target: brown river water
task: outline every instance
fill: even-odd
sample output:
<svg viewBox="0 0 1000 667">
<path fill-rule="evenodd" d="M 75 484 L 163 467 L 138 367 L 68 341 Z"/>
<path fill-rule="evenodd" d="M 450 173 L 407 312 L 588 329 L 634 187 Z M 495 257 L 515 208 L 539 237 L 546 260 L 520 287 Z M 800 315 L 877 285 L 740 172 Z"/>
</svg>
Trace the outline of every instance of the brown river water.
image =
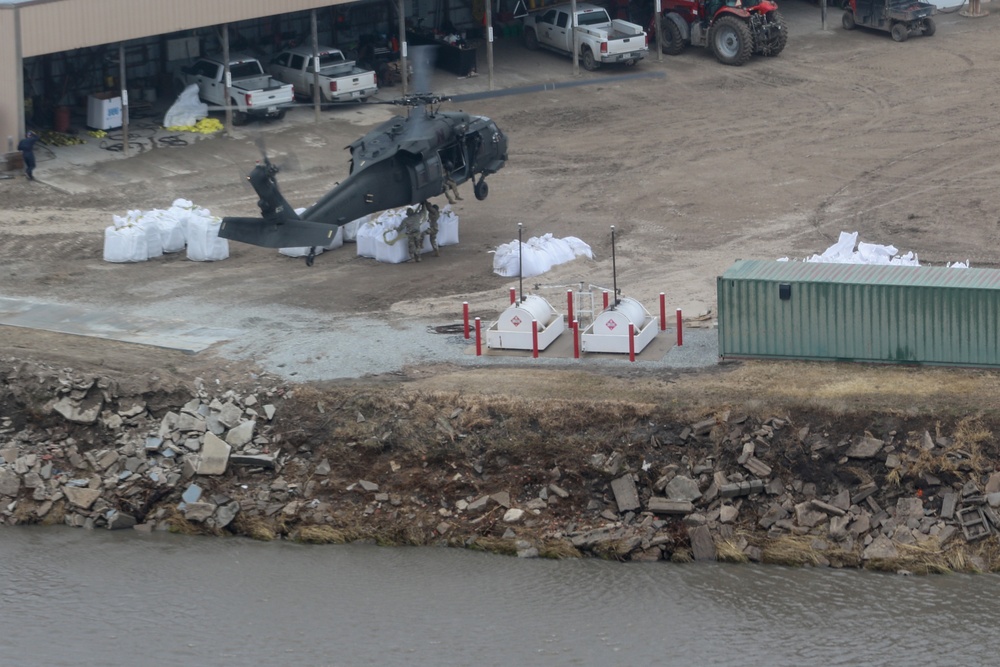
<svg viewBox="0 0 1000 667">
<path fill-rule="evenodd" d="M 446 548 L 383 548 L 370 545 L 316 546 L 290 543 L 37 527 L 0 529 L 0 666 L 190 666 L 271 665 L 331 666 L 648 665 L 888 666 L 922 664 L 974 666 L 997 665 L 1000 637 L 996 631 L 1000 578 L 994 575 L 901 576 L 860 571 L 747 565 L 646 563 L 624 564 L 591 559 L 559 561 L 514 558 Z"/>
</svg>

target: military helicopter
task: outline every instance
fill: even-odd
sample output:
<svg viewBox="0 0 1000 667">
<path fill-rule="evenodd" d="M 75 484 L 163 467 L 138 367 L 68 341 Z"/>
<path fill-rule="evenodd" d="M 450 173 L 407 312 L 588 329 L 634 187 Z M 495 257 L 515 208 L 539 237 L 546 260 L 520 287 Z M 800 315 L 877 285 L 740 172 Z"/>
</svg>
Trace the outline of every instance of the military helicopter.
<svg viewBox="0 0 1000 667">
<path fill-rule="evenodd" d="M 441 104 L 582 85 L 599 81 L 576 81 L 563 84 L 546 84 L 448 97 L 419 92 L 385 103 L 408 106 L 408 115 L 388 120 L 348 146 L 350 157 L 350 175 L 299 215 L 281 193 L 276 180 L 278 170 L 261 146 L 262 158 L 246 177 L 258 196 L 262 218 L 224 217 L 220 228 L 219 237 L 264 247 L 322 247 L 330 244 L 338 228 L 371 213 L 417 204 L 443 193 L 449 177 L 457 185 L 473 180 L 475 198 L 483 201 L 490 193 L 485 178 L 504 168 L 508 158 L 508 138 L 491 118 L 458 111 L 440 111 Z M 433 47 L 414 47 L 414 90 L 428 89 L 430 68 L 433 64 Z M 613 78 L 638 78 L 649 74 L 633 74 Z M 305 262 L 311 266 L 314 254 L 309 253 Z"/>
</svg>

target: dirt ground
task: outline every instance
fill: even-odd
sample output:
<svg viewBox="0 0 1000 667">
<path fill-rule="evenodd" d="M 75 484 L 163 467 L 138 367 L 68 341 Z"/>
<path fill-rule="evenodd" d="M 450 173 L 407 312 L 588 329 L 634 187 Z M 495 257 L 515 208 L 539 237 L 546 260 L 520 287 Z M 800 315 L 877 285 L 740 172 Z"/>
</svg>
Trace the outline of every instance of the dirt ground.
<svg viewBox="0 0 1000 667">
<path fill-rule="evenodd" d="M 307 206 L 348 173 L 345 146 L 396 108 L 385 106 L 332 110 L 314 125 L 311 110 L 297 109 L 282 123 L 240 129 L 232 139 L 218 138 L 84 166 L 91 188 L 70 194 L 52 186 L 67 178 L 68 158 L 41 162 L 38 183 L 0 179 L 0 295 L 120 309 L 198 296 L 208 303 L 296 306 L 332 323 L 342 313 L 395 320 L 453 313 L 463 300 L 486 319 L 496 317 L 513 282 L 493 274 L 491 250 L 516 238 L 519 222 L 527 235 L 577 236 L 592 246 L 596 257 L 560 266 L 529 285 L 612 284 L 610 224 L 617 228 L 617 280 L 622 292 L 654 307 L 659 293 L 691 315 L 714 310 L 715 278 L 738 258 L 798 258 L 821 252 L 844 231 L 857 231 L 861 240 L 917 253 L 923 265 L 970 260 L 973 267 L 1000 266 L 1000 197 L 996 151 L 1000 128 L 994 103 L 999 80 L 996 14 L 978 20 L 942 13 L 936 35 L 895 44 L 887 33 L 840 29 L 840 11 L 831 11 L 829 30 L 821 31 L 819 9 L 809 3 L 791 2 L 783 9 L 791 27 L 788 48 L 777 58 L 755 58 L 743 68 L 724 67 L 703 48 L 640 63 L 638 69 L 666 73 L 663 78 L 614 82 L 615 69 L 582 74 L 596 85 L 468 102 L 464 110 L 490 116 L 510 135 L 508 166 L 490 179 L 490 197 L 478 203 L 469 189 L 459 206 L 461 243 L 418 264 L 387 265 L 356 257 L 351 247 L 321 255 L 312 268 L 266 249 L 232 243 L 227 261 L 194 265 L 178 255 L 137 265 L 108 264 L 102 260 L 103 229 L 128 209 L 166 207 L 177 197 L 187 198 L 219 215 L 254 215 L 256 199 L 239 178 L 256 157 L 253 139 L 260 132 L 278 159 L 293 153 L 301 168 L 280 175 L 283 192 L 295 206 Z M 76 367 L 95 363 L 125 374 L 161 369 L 179 377 L 212 369 L 235 376 L 248 370 L 209 352 L 193 356 L 117 343 L 0 327 L 0 347 L 13 354 Z M 441 368 L 408 373 L 408 380 L 459 387 L 508 387 L 516 393 L 537 382 L 541 394 L 564 382 L 551 372 Z M 571 78 L 568 59 L 499 42 L 496 79 L 501 86 Z M 775 377 L 768 364 L 721 367 L 708 373 L 644 378 L 650 390 L 688 378 L 704 392 L 740 372 L 739 392 L 766 382 L 783 385 L 802 369 Z M 636 373 L 624 368 L 580 389 L 641 391 Z M 958 395 L 993 382 L 990 373 L 954 372 Z M 484 55 L 479 78 L 448 82 L 455 92 L 485 88 Z M 861 373 L 894 378 L 911 370 L 867 369 Z M 857 367 L 829 371 L 823 366 L 842 383 Z M 873 392 L 859 388 L 862 401 Z"/>
</svg>

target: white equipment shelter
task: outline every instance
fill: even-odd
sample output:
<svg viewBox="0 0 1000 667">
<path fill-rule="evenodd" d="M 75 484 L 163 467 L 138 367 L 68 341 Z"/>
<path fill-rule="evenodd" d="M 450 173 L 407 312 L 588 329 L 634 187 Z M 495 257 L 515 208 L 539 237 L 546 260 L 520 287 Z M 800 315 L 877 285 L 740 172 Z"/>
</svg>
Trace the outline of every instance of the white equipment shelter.
<svg viewBox="0 0 1000 667">
<path fill-rule="evenodd" d="M 566 328 L 563 316 L 555 311 L 546 299 L 537 295 L 529 295 L 517 303 L 511 304 L 487 330 L 487 348 L 533 350 L 532 320 L 538 321 L 538 351 L 546 349 Z"/>
<path fill-rule="evenodd" d="M 646 347 L 657 334 L 657 322 L 640 302 L 628 297 L 622 297 L 617 304 L 606 309 L 597 315 L 593 323 L 581 333 L 581 351 L 586 352 L 629 353 L 629 324 L 634 325 L 634 352 L 638 353 Z"/>
</svg>

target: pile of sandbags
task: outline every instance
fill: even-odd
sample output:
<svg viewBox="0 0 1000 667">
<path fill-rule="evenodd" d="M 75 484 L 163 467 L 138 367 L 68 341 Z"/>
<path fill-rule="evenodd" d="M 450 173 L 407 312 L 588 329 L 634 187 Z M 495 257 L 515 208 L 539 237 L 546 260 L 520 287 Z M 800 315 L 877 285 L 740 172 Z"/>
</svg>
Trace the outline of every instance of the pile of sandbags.
<svg viewBox="0 0 1000 667">
<path fill-rule="evenodd" d="M 131 210 L 124 216 L 113 215 L 113 225 L 105 228 L 104 260 L 115 263 L 138 262 L 161 256 L 166 253 L 176 253 L 186 250 L 188 259 L 194 261 L 215 261 L 225 259 L 229 256 L 228 241 L 217 236 L 222 219 L 212 215 L 208 210 L 184 199 L 176 199 L 169 209 Z"/>
<path fill-rule="evenodd" d="M 354 237 L 357 247 L 357 256 L 372 258 L 384 263 L 401 263 L 409 260 L 407 242 L 399 229 L 407 214 L 407 208 L 385 210 L 377 216 L 369 216 L 353 222 L 356 226 Z M 449 205 L 445 205 L 441 210 L 438 222 L 437 242 L 440 247 L 457 244 L 459 240 L 459 218 Z M 432 252 L 430 239 L 425 233 L 421 253 Z M 425 218 L 421 225 L 421 232 L 426 232 L 430 226 Z"/>
<path fill-rule="evenodd" d="M 310 247 L 287 247 L 279 249 L 279 253 L 285 256 L 296 258 L 308 256 L 311 251 L 314 256 L 318 255 L 327 250 L 332 250 L 343 246 L 345 235 L 343 226 L 337 228 L 333 238 L 330 243 L 324 246 Z M 295 209 L 296 214 L 300 215 L 308 209 L 304 208 Z"/>
<path fill-rule="evenodd" d="M 498 247 L 494 255 L 494 273 L 504 277 L 517 277 L 521 271 L 522 277 L 531 277 L 543 274 L 554 266 L 571 261 L 576 258 L 582 256 L 593 259 L 591 247 L 577 237 L 555 238 L 549 233 L 539 237 L 533 237 L 522 243 L 516 240 Z"/>
</svg>

